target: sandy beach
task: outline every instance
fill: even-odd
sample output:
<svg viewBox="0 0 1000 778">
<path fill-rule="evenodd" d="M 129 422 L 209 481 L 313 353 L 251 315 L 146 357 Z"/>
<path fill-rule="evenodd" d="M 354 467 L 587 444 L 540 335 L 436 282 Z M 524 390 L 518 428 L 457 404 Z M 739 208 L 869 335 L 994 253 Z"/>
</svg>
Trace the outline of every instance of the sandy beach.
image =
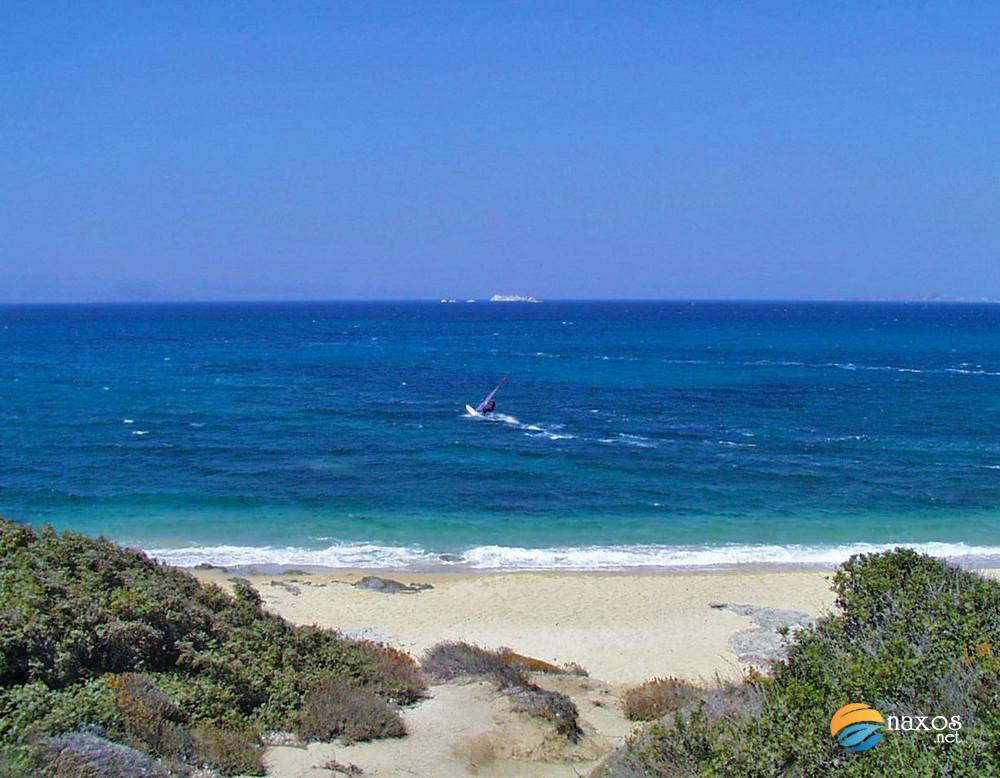
<svg viewBox="0 0 1000 778">
<path fill-rule="evenodd" d="M 560 776 L 587 775 L 635 726 L 624 718 L 619 701 L 623 688 L 657 676 L 676 676 L 696 681 L 739 677 L 771 643 L 780 642 L 775 624 L 808 620 L 833 609 L 829 570 L 745 569 L 734 571 L 682 573 L 377 573 L 398 582 L 434 587 L 414 592 L 390 593 L 354 587 L 369 571 L 248 575 L 270 609 L 297 624 L 314 624 L 397 646 L 416 657 L 442 640 L 461 640 L 489 647 L 503 646 L 555 664 L 578 663 L 590 676 L 537 676 L 540 685 L 567 693 L 579 707 L 586 735 L 578 745 L 568 745 L 541 723 L 511 711 L 509 702 L 486 683 L 432 685 L 429 699 L 403 712 L 410 735 L 402 739 L 347 746 L 332 744 L 271 748 L 268 753 L 269 775 L 288 777 L 331 775 L 320 767 L 332 759 L 344 765 L 355 764 L 371 776 Z M 225 584 L 234 574 L 221 570 L 197 570 L 199 579 Z"/>
</svg>

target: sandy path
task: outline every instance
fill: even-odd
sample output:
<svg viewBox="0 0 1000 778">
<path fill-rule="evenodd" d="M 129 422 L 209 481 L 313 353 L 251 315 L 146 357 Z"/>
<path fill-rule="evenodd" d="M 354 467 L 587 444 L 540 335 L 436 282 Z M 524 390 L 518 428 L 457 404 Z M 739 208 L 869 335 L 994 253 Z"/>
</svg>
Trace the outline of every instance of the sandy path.
<svg viewBox="0 0 1000 778">
<path fill-rule="evenodd" d="M 337 774 L 321 768 L 332 759 L 344 765 L 354 764 L 363 769 L 363 776 L 385 776 L 451 778 L 474 776 L 498 778 L 571 778 L 587 774 L 623 739 L 631 727 L 616 706 L 603 702 L 613 698 L 604 685 L 577 678 L 568 679 L 540 679 L 544 685 L 570 693 L 580 709 L 585 735 L 579 744 L 570 744 L 547 724 L 510 710 L 509 700 L 485 682 L 432 685 L 429 699 L 402 712 L 409 733 L 405 738 L 350 745 L 312 743 L 307 747 L 270 748 L 266 757 L 270 775 L 285 778 L 326 778 Z M 602 707 L 595 707 L 591 700 L 601 701 Z"/>
</svg>

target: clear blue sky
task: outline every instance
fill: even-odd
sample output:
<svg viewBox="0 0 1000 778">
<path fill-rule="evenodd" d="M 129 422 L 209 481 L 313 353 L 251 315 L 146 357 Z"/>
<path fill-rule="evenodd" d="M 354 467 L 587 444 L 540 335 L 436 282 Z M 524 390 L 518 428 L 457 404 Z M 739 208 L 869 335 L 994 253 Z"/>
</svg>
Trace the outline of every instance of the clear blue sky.
<svg viewBox="0 0 1000 778">
<path fill-rule="evenodd" d="M 849 298 L 921 296 L 1000 297 L 1000 3 L 585 3 L 237 3 L 209 2 L 104 3 L 0 2 L 0 301 L 278 298 L 431 298 L 521 291 L 546 297 Z"/>
</svg>

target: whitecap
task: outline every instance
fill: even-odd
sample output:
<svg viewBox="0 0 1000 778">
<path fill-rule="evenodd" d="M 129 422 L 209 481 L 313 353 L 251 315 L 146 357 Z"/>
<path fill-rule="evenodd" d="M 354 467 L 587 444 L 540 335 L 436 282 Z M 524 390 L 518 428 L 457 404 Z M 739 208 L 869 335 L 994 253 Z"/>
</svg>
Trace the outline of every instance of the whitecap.
<svg viewBox="0 0 1000 778">
<path fill-rule="evenodd" d="M 599 438 L 598 442 L 610 444 L 618 444 L 640 448 L 655 448 L 658 444 L 654 441 L 641 435 L 625 433 L 617 433 L 616 437 L 608 438 Z"/>
</svg>

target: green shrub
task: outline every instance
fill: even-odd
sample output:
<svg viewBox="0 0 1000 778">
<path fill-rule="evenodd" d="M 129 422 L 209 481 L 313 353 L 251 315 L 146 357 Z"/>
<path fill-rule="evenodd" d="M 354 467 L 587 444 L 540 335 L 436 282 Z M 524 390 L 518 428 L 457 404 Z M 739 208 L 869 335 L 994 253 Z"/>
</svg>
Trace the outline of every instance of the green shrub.
<svg viewBox="0 0 1000 778">
<path fill-rule="evenodd" d="M 1000 680 L 996 646 L 1000 646 L 1000 583 L 905 549 L 851 558 L 833 577 L 839 613 L 795 634 L 787 661 L 775 663 L 770 677 L 754 676 L 723 700 L 710 693 L 695 704 L 644 729 L 598 773 L 616 777 L 701 775 L 756 776 L 790 775 L 803 776 L 937 775 L 978 776 L 1000 774 Z M 886 731 L 880 744 L 858 755 L 842 748 L 829 734 L 831 714 L 851 701 L 868 703 L 884 715 L 961 715 L 963 724 L 959 744 L 938 744 L 931 733 Z"/>
<path fill-rule="evenodd" d="M 323 680 L 305 696 L 299 722 L 299 735 L 308 740 L 330 740 L 337 737 L 343 737 L 350 741 L 363 741 L 387 737 L 398 737 L 406 734 L 404 724 L 397 711 L 393 706 L 366 689 L 339 678 L 332 677 Z"/>
<path fill-rule="evenodd" d="M 112 738 L 121 739 L 178 764 L 206 743 L 216 742 L 220 754 L 252 731 L 295 728 L 306 693 L 325 678 L 341 678 L 386 701 L 405 705 L 423 696 L 425 685 L 416 663 L 403 652 L 366 641 L 352 640 L 327 629 L 294 626 L 263 609 L 258 593 L 246 581 L 234 580 L 232 597 L 216 585 L 203 586 L 189 574 L 151 561 L 143 553 L 68 532 L 61 535 L 46 527 L 37 532 L 0 519 L 0 758 L 17 769 L 28 761 L 39 739 L 68 733 L 87 723 L 104 725 Z"/>
</svg>

